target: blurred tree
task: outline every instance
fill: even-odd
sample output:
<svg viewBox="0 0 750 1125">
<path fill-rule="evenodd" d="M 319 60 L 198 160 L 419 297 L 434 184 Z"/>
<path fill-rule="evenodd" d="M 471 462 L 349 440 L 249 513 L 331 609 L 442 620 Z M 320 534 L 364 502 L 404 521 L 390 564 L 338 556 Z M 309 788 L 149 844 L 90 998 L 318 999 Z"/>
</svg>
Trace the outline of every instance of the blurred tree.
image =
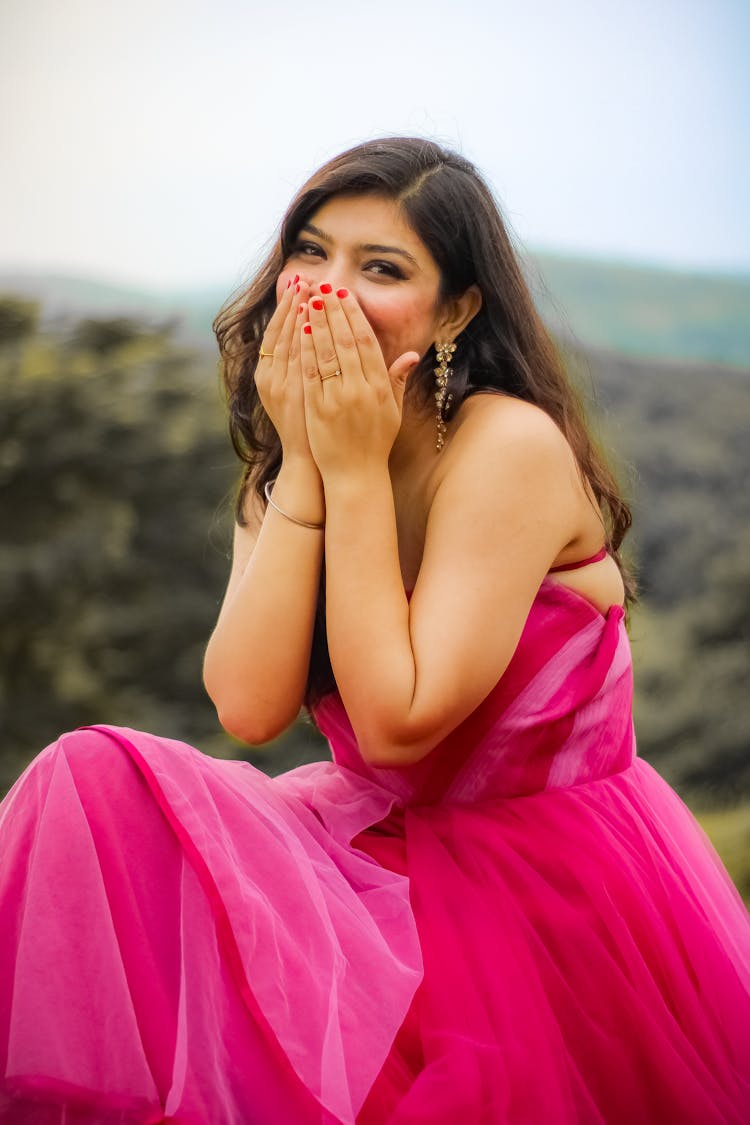
<svg viewBox="0 0 750 1125">
<path fill-rule="evenodd" d="M 750 793 L 750 650 L 750 530 L 740 531 L 732 547 L 719 554 L 708 564 L 704 593 L 679 605 L 638 611 L 634 632 L 635 668 L 637 690 L 636 727 L 644 752 L 684 794 L 703 804 L 730 803 Z"/>
<path fill-rule="evenodd" d="M 277 770 L 322 753 L 321 744 L 309 727 L 291 733 L 272 754 L 256 755 L 225 737 L 200 682 L 203 651 L 217 614 L 229 567 L 232 515 L 229 494 L 238 469 L 228 438 L 213 354 L 179 346 L 164 333 L 134 324 L 112 331 L 112 321 L 102 322 L 101 340 L 113 341 L 92 359 L 90 343 L 100 338 L 91 320 L 61 342 L 29 338 L 21 354 L 14 348 L 0 346 L 0 475 L 6 530 L 0 553 L 0 719 L 3 729 L 2 783 L 9 784 L 29 757 L 63 730 L 94 721 L 136 726 L 193 742 L 214 753 L 244 756 Z"/>
<path fill-rule="evenodd" d="M 33 336 L 37 328 L 40 311 L 38 303 L 13 296 L 0 296 L 0 346 L 16 344 Z"/>
<path fill-rule="evenodd" d="M 81 320 L 76 326 L 72 334 L 71 341 L 74 350 L 93 352 L 98 357 L 106 358 L 120 348 L 145 337 L 153 336 L 162 337 L 169 334 L 170 328 L 162 333 L 130 318 L 118 317 L 105 319 L 91 318 Z"/>
</svg>

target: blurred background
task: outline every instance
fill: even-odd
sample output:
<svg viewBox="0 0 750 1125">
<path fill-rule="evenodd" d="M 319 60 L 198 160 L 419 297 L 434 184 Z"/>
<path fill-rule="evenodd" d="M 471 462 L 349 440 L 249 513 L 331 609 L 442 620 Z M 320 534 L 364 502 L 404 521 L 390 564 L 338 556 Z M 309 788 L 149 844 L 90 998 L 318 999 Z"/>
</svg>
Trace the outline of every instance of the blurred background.
<svg viewBox="0 0 750 1125">
<path fill-rule="evenodd" d="M 5 0 L 0 11 L 0 491 L 0 783 L 9 786 L 30 758 L 62 729 L 102 720 L 183 738 L 214 754 L 243 756 L 273 773 L 327 752 L 313 728 L 303 720 L 277 746 L 251 751 L 223 735 L 201 686 L 201 660 L 228 574 L 235 463 L 228 440 L 210 323 L 221 304 L 252 273 L 294 190 L 327 157 L 364 138 L 393 133 L 427 135 L 457 148 L 479 165 L 501 201 L 538 303 L 590 404 L 590 416 L 632 499 L 636 522 L 630 545 L 642 592 L 630 628 L 636 666 L 638 747 L 694 808 L 746 896 L 750 895 L 750 150 L 748 139 L 750 8 L 740 0 L 632 0 L 627 6 L 589 2 L 395 2 L 344 6 L 226 0 L 134 0 L 116 7 L 89 0 Z"/>
</svg>

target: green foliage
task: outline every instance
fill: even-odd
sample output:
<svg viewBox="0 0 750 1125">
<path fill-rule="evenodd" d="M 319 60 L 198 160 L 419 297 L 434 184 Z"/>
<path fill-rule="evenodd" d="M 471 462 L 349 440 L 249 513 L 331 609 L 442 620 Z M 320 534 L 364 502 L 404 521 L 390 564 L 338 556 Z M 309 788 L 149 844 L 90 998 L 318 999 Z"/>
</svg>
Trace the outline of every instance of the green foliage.
<svg viewBox="0 0 750 1125">
<path fill-rule="evenodd" d="M 18 359 L 6 353 L 0 356 L 0 385 L 4 407 L 0 421 L 0 485 L 5 499 L 6 525 L 14 530 L 0 553 L 0 610 L 4 744 L 16 763 L 67 726 L 105 720 L 127 724 L 147 719 L 176 735 L 216 729 L 200 691 L 200 657 L 224 578 L 226 559 L 215 545 L 225 535 L 213 514 L 233 471 L 223 432 L 222 412 L 210 364 L 165 343 L 140 358 L 122 362 L 113 354 L 92 364 L 76 345 L 51 348 L 38 341 Z"/>
<path fill-rule="evenodd" d="M 704 806 L 730 802 L 750 793 L 750 698 L 746 689 L 750 680 L 750 616 L 747 592 L 750 587 L 750 534 L 709 566 L 705 592 L 684 603 L 661 609 L 642 608 L 634 614 L 632 633 L 636 680 L 636 726 L 642 751 L 685 796 Z"/>
<path fill-rule="evenodd" d="M 133 320 L 124 317 L 105 319 L 88 318 L 79 322 L 74 331 L 72 338 L 73 347 L 83 352 L 92 352 L 99 357 L 107 357 L 125 345 L 135 342 L 145 334 L 143 327 Z"/>
<path fill-rule="evenodd" d="M 727 809 L 698 812 L 698 819 L 726 866 L 730 876 L 746 902 L 750 907 L 750 802 L 745 802 Z"/>
<path fill-rule="evenodd" d="M 216 617 L 228 572 L 232 521 L 231 492 L 238 468 L 229 443 L 213 352 L 178 345 L 167 330 L 117 318 L 62 327 L 59 337 L 30 337 L 21 348 L 0 347 L 0 489 L 3 494 L 6 532 L 0 553 L 0 715 L 4 732 L 0 784 L 9 784 L 29 757 L 66 728 L 98 722 L 135 726 L 195 742 L 213 753 L 270 762 L 279 769 L 324 752 L 311 728 L 301 728 L 282 741 L 273 757 L 258 757 L 223 734 L 201 685 L 202 653 Z"/>
<path fill-rule="evenodd" d="M 15 344 L 32 336 L 36 330 L 39 317 L 39 307 L 37 302 L 13 296 L 0 295 L 0 345 Z"/>
</svg>

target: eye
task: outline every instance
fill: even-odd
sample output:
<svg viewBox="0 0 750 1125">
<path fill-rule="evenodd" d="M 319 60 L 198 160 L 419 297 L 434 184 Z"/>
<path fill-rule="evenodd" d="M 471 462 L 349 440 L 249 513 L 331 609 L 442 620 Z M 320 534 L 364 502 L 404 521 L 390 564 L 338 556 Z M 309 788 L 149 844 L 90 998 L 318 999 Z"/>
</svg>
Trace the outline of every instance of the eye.
<svg viewBox="0 0 750 1125">
<path fill-rule="evenodd" d="M 405 276 L 402 270 L 393 262 L 386 260 L 376 260 L 367 263 L 364 268 L 371 273 L 396 279 L 404 279 Z"/>
<path fill-rule="evenodd" d="M 318 244 L 305 241 L 296 243 L 292 248 L 290 256 L 298 256 L 311 258 L 316 257 L 325 258 L 325 252 Z"/>
</svg>

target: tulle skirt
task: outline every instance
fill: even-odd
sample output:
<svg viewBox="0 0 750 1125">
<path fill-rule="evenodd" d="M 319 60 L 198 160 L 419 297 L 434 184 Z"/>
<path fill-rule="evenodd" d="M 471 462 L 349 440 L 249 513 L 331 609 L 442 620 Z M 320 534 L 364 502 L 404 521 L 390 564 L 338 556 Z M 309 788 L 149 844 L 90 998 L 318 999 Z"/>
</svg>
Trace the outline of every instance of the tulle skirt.
<svg viewBox="0 0 750 1125">
<path fill-rule="evenodd" d="M 6 1121 L 75 1124 L 173 1121 L 209 1125 L 309 1123 L 519 1125 L 747 1122 L 750 1118 L 750 920 L 722 865 L 683 804 L 650 768 L 639 760 L 620 774 L 579 786 L 466 806 L 395 807 L 392 795 L 348 769 L 321 762 L 271 780 L 246 764 L 215 761 L 180 743 L 114 727 L 68 734 L 39 757 L 4 802 L 0 819 L 0 1117 Z"/>
</svg>

